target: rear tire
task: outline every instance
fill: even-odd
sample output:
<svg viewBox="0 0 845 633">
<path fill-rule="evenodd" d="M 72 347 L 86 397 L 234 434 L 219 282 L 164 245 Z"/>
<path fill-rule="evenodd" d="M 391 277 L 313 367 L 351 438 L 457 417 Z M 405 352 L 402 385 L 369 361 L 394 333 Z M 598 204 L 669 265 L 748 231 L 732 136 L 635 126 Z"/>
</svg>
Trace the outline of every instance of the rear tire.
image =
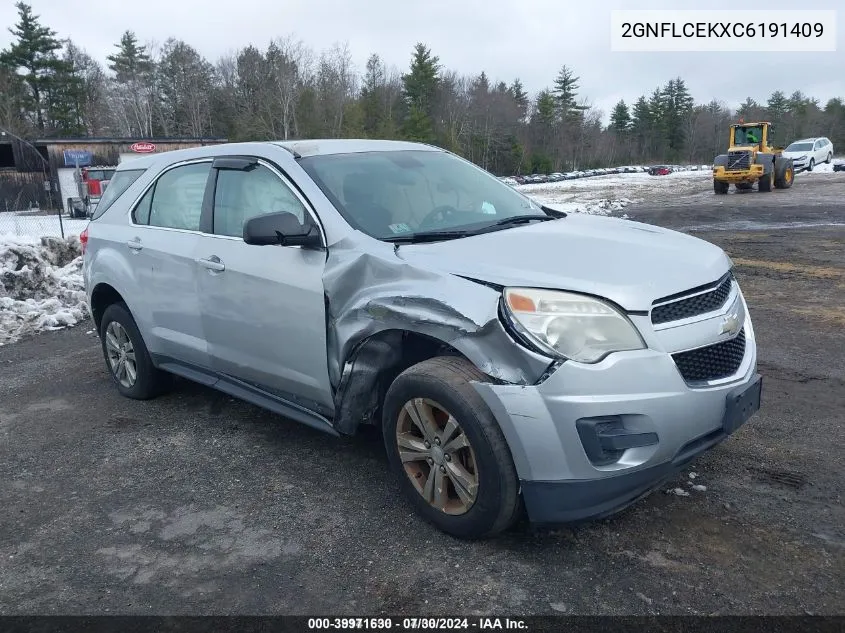
<svg viewBox="0 0 845 633">
<path fill-rule="evenodd" d="M 767 174 L 764 174 L 758 181 L 758 190 L 761 192 L 771 192 L 774 182 L 774 168 L 772 171 Z"/>
<path fill-rule="evenodd" d="M 100 327 L 100 338 L 106 366 L 121 395 L 134 399 L 145 400 L 159 395 L 170 383 L 170 375 L 155 368 L 139 330 L 125 303 L 115 303 L 108 306 L 103 314 Z"/>
<path fill-rule="evenodd" d="M 444 356 L 423 361 L 402 372 L 389 387 L 383 406 L 383 435 L 391 469 L 399 478 L 404 495 L 419 515 L 441 530 L 459 538 L 476 539 L 498 533 L 512 525 L 520 515 L 519 481 L 506 441 L 492 413 L 470 382 L 487 379 L 483 373 L 463 358 Z M 459 491 L 457 482 L 466 481 L 471 484 Z M 415 419 L 430 421 L 421 426 Z M 460 438 L 459 448 L 454 448 L 456 438 Z"/>
<path fill-rule="evenodd" d="M 720 181 L 714 179 L 713 183 L 714 193 L 717 194 L 723 195 L 728 193 L 729 183 Z"/>
</svg>

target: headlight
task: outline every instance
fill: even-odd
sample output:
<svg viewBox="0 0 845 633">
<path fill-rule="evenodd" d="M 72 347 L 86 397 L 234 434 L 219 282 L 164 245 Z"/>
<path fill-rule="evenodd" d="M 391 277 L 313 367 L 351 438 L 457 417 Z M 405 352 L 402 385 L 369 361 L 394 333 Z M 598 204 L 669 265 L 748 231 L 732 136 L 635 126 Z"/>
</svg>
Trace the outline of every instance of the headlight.
<svg viewBox="0 0 845 633">
<path fill-rule="evenodd" d="M 558 291 L 524 288 L 506 288 L 504 292 L 504 303 L 516 329 L 533 344 L 554 355 L 584 363 L 596 363 L 612 352 L 645 349 L 644 342 L 630 320 L 606 302 L 584 295 Z"/>
</svg>

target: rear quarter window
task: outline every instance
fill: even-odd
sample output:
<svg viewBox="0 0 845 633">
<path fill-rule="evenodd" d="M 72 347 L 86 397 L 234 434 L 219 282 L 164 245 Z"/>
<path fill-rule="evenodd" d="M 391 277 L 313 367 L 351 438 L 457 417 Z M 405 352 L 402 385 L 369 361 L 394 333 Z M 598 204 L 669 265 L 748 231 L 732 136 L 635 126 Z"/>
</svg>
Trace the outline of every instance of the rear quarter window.
<svg viewBox="0 0 845 633">
<path fill-rule="evenodd" d="M 115 172 L 104 192 L 100 200 L 91 219 L 95 220 L 104 214 L 108 209 L 146 170 L 144 169 L 136 169 L 132 170 L 124 170 Z"/>
</svg>

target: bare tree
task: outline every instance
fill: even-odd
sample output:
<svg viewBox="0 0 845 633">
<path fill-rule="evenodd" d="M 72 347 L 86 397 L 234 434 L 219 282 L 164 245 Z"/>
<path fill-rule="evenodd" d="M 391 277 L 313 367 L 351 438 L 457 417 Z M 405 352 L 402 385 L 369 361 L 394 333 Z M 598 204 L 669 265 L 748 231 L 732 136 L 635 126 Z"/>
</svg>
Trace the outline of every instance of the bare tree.
<svg viewBox="0 0 845 633">
<path fill-rule="evenodd" d="M 296 108 L 303 88 L 310 80 L 313 52 L 300 41 L 289 36 L 272 41 L 268 49 L 266 57 L 270 76 L 275 93 L 275 100 L 280 107 L 282 136 L 286 141 L 293 135 L 298 136 L 297 115 Z M 275 128 L 274 124 L 269 121 L 271 127 Z"/>
</svg>

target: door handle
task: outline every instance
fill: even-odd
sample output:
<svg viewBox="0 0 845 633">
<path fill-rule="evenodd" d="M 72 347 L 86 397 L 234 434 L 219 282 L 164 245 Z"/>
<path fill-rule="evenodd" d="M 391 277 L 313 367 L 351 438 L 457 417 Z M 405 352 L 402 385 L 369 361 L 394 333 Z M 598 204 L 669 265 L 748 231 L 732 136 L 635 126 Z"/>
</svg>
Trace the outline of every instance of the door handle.
<svg viewBox="0 0 845 633">
<path fill-rule="evenodd" d="M 212 256 L 208 258 L 200 258 L 195 261 L 210 271 L 217 272 L 221 272 L 225 270 L 225 266 L 221 260 L 216 256 Z"/>
<path fill-rule="evenodd" d="M 139 238 L 135 238 L 126 242 L 126 244 L 131 250 L 135 252 L 139 252 L 143 247 Z"/>
</svg>

